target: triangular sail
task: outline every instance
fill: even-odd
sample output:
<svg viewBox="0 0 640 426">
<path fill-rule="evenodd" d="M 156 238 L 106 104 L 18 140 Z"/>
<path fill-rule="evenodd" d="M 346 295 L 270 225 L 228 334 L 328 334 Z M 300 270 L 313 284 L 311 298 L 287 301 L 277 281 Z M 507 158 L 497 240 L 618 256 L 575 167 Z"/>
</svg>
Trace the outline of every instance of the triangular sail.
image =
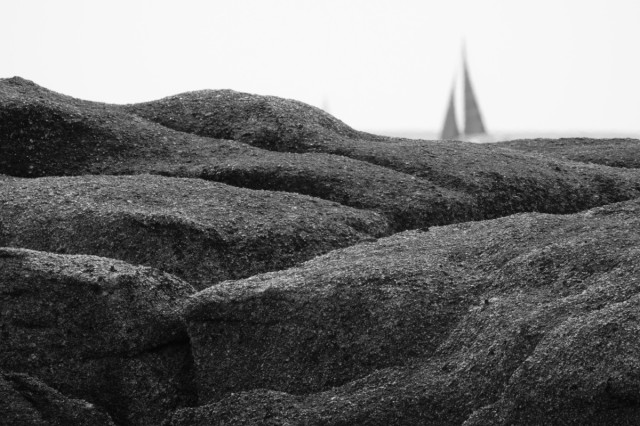
<svg viewBox="0 0 640 426">
<path fill-rule="evenodd" d="M 447 111 L 443 128 L 440 138 L 443 139 L 456 139 L 460 136 L 455 115 L 455 84 L 451 91 L 450 99 Z"/>
<path fill-rule="evenodd" d="M 465 58 L 463 61 L 464 82 L 465 112 L 465 126 L 464 131 L 465 135 L 480 134 L 485 134 L 485 129 L 477 101 L 476 100 L 471 83 Z"/>
</svg>

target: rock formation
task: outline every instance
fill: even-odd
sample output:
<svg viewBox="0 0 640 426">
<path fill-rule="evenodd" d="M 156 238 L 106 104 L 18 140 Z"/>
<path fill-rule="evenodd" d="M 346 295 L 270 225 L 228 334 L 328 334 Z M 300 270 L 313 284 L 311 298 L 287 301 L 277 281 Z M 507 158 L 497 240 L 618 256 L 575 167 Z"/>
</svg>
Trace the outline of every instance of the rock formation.
<svg viewBox="0 0 640 426">
<path fill-rule="evenodd" d="M 541 139 L 517 140 L 497 143 L 496 146 L 503 147 L 526 152 L 537 153 L 552 157 L 587 163 L 601 164 L 614 167 L 631 168 L 640 168 L 640 141 L 636 139 L 601 139 L 579 138 L 564 138 L 560 139 Z"/>
<path fill-rule="evenodd" d="M 261 272 L 285 268 L 331 250 L 386 235 L 390 231 L 387 221 L 375 213 L 351 208 L 334 203 L 301 195 L 269 191 L 255 191 L 197 179 L 180 179 L 149 175 L 132 176 L 86 176 L 7 180 L 0 195 L 0 246 L 13 246 L 62 253 L 99 255 L 162 269 L 186 280 L 200 290 L 222 280 L 245 277 Z"/>
<path fill-rule="evenodd" d="M 141 104 L 112 105 L 69 98 L 18 77 L 0 81 L 0 424 L 69 425 L 480 425 L 543 424 L 588 425 L 640 423 L 640 169 L 637 164 L 638 141 L 566 140 L 515 141 L 495 145 L 397 139 L 361 133 L 316 108 L 291 100 L 222 90 L 191 92 Z"/>
<path fill-rule="evenodd" d="M 631 424 L 640 417 L 637 401 L 639 356 L 637 302 L 640 289 L 640 204 L 637 200 L 567 216 L 525 214 L 497 220 L 431 229 L 428 233 L 409 232 L 325 255 L 294 269 L 213 287 L 191 297 L 186 312 L 197 372 L 202 407 L 178 411 L 170 424 L 186 424 L 183 419 L 248 424 L 268 413 L 291 424 L 526 424 L 600 424 L 608 418 L 614 424 Z M 278 391 L 264 394 L 260 387 Z M 235 371 L 225 378 L 221 371 Z"/>
<path fill-rule="evenodd" d="M 14 78 L 0 81 L 0 173 L 26 177 L 92 174 L 159 174 L 167 176 L 201 178 L 254 189 L 295 192 L 332 201 L 355 208 L 373 210 L 386 216 L 395 231 L 464 221 L 493 218 L 524 211 L 567 213 L 636 197 L 640 194 L 640 170 L 602 167 L 538 156 L 484 144 L 402 140 L 371 135 L 354 130 L 323 112 L 295 101 L 223 91 L 192 92 L 139 105 L 119 106 L 79 100 L 50 91 L 24 79 Z M 278 148 L 287 152 L 260 149 L 273 147 L 260 141 L 277 122 L 277 138 L 288 141 Z M 241 130 L 209 133 L 206 129 L 224 124 Z M 300 126 L 303 137 L 294 131 Z M 239 140 L 216 139 L 222 136 Z"/>
<path fill-rule="evenodd" d="M 22 425 L 39 426 L 58 425 L 81 426 L 115 426 L 109 415 L 92 404 L 84 400 L 69 398 L 38 380 L 24 374 L 14 373 L 0 373 L 0 425 Z"/>
<path fill-rule="evenodd" d="M 0 370 L 30 374 L 69 397 L 82 399 L 105 408 L 117 423 L 153 425 L 158 423 L 170 409 L 191 404 L 195 395 L 192 380 L 192 361 L 188 337 L 181 314 L 182 305 L 194 290 L 189 284 L 154 269 L 133 266 L 117 260 L 83 255 L 60 255 L 23 249 L 3 248 L 0 252 L 0 302 L 2 341 L 0 348 Z"/>
</svg>

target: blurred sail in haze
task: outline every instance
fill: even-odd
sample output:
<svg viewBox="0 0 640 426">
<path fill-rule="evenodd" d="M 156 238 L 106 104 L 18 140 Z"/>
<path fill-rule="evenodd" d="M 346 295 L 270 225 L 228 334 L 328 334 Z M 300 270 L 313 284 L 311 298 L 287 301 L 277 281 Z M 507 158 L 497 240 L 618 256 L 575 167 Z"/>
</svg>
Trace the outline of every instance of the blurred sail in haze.
<svg viewBox="0 0 640 426">
<path fill-rule="evenodd" d="M 467 64 L 466 55 L 463 55 L 463 62 L 464 83 L 465 115 L 465 126 L 464 135 L 481 135 L 486 133 L 484 125 L 476 98 L 472 87 Z"/>
<path fill-rule="evenodd" d="M 442 132 L 440 138 L 443 139 L 457 139 L 460 135 L 457 124 L 455 113 L 455 84 L 454 84 L 451 91 L 449 103 Z"/>
<path fill-rule="evenodd" d="M 442 131 L 440 135 L 441 139 L 456 139 L 462 136 L 480 136 L 487 135 L 478 104 L 472 86 L 467 63 L 465 51 L 463 47 L 463 59 L 464 107 L 464 133 L 461 134 L 458 130 L 455 114 L 455 83 L 451 93 L 448 107 Z"/>
<path fill-rule="evenodd" d="M 330 113 L 330 107 L 329 100 L 327 96 L 326 95 L 323 99 L 322 108 L 325 112 Z"/>
</svg>

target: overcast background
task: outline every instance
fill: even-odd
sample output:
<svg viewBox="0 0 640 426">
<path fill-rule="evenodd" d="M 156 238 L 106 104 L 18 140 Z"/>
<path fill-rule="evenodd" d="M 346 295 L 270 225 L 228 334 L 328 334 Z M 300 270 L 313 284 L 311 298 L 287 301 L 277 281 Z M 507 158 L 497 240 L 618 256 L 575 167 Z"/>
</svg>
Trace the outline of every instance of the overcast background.
<svg viewBox="0 0 640 426">
<path fill-rule="evenodd" d="M 0 77 L 22 76 L 55 91 L 84 99 L 115 103 L 147 101 L 190 90 L 227 88 L 247 92 L 292 98 L 321 107 L 356 129 L 393 134 L 428 134 L 440 131 L 452 82 L 460 67 L 461 45 L 465 39 L 471 76 L 488 131 L 500 134 L 591 134 L 599 136 L 640 136 L 640 1 L 636 0 L 388 0 L 273 0 L 183 1 L 4 0 L 0 20 Z"/>
</svg>

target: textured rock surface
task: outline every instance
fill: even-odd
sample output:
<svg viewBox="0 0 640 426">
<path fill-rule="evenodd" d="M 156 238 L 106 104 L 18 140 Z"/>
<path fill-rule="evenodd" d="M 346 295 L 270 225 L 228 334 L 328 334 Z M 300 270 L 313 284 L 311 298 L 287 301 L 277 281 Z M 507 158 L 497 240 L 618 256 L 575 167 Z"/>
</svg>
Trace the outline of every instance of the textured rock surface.
<svg viewBox="0 0 640 426">
<path fill-rule="evenodd" d="M 606 304 L 600 309 L 571 317 L 544 338 L 529 357 L 512 376 L 499 402 L 479 410 L 465 425 L 495 424 L 499 425 L 518 424 L 614 424 L 619 425 L 640 423 L 640 310 L 640 297 L 636 295 L 622 302 Z M 635 277 L 637 286 L 638 270 Z"/>
<path fill-rule="evenodd" d="M 638 175 L 636 171 L 619 171 L 589 166 L 504 150 L 494 144 L 480 144 L 445 141 L 418 141 L 378 136 L 356 131 L 323 111 L 297 101 L 270 96 L 262 96 L 225 90 L 204 90 L 185 93 L 150 102 L 126 106 L 128 110 L 171 128 L 204 136 L 228 138 L 271 150 L 294 152 L 322 152 L 341 155 L 411 175 L 430 182 L 439 187 L 471 195 L 472 203 L 471 212 L 483 218 L 490 218 L 523 211 L 564 213 L 638 196 Z M 592 141 L 592 145 L 601 145 L 601 149 L 591 148 L 590 159 L 620 159 L 617 163 L 602 160 L 602 164 L 617 165 L 621 162 L 636 163 L 640 149 L 634 141 L 605 145 L 605 141 Z M 559 157 L 583 161 L 578 157 Z M 523 141 L 525 146 L 536 141 Z"/>
<path fill-rule="evenodd" d="M 126 110 L 173 129 L 202 136 L 239 141 L 270 150 L 288 152 L 324 151 L 327 145 L 338 144 L 342 141 L 360 137 L 378 140 L 390 140 L 390 138 L 359 132 L 322 110 L 295 100 L 285 99 L 273 96 L 264 96 L 227 90 L 203 90 L 175 95 L 154 101 L 124 106 Z"/>
<path fill-rule="evenodd" d="M 378 368 L 405 363 L 413 359 L 427 357 L 441 344 L 450 328 L 475 300 L 467 278 L 473 271 L 473 264 L 448 267 L 446 245 L 452 243 L 441 232 L 405 234 L 331 253 L 289 270 L 256 276 L 243 281 L 224 282 L 194 296 L 186 312 L 203 400 L 219 398 L 229 392 L 263 387 L 297 393 L 306 393 L 325 389 L 364 375 Z M 466 246 L 460 233 L 456 243 Z"/>
<path fill-rule="evenodd" d="M 275 153 L 238 142 L 201 137 L 186 133 L 178 132 L 126 112 L 121 107 L 79 100 L 50 91 L 20 78 L 0 80 L 0 168 L 0 173 L 23 177 L 56 176 L 88 174 L 135 174 L 146 173 L 206 179 L 243 187 L 301 193 L 362 209 L 374 210 L 386 215 L 394 229 L 414 228 L 461 220 L 472 217 L 481 217 L 481 213 L 473 210 L 473 200 L 466 194 L 444 188 L 411 175 L 338 155 Z"/>
<path fill-rule="evenodd" d="M 25 374 L 11 373 L 0 373 L 0 425 L 7 426 L 51 426 L 55 425 L 84 426 L 115 426 L 108 414 L 102 410 L 84 400 L 69 398 L 38 380 Z"/>
<path fill-rule="evenodd" d="M 303 398 L 290 395 L 286 393 L 266 390 L 259 390 L 251 392 L 235 394 L 218 403 L 187 409 L 178 410 L 168 417 L 162 426 L 208 426 L 214 424 L 218 426 L 289 425 L 297 425 L 312 420 L 308 417 L 303 419 L 301 414 Z"/>
<path fill-rule="evenodd" d="M 295 269 L 255 277 L 235 284 L 223 283 L 194 295 L 187 309 L 201 393 L 200 402 L 217 401 L 230 391 L 248 391 L 198 409 L 188 409 L 179 416 L 196 415 L 211 418 L 251 418 L 261 399 L 252 389 L 263 387 L 309 396 L 292 398 L 276 398 L 274 414 L 298 424 L 461 424 L 470 417 L 469 424 L 527 424 L 535 419 L 565 419 L 567 424 L 595 424 L 602 418 L 635 419 L 640 360 L 634 334 L 640 326 L 634 313 L 640 286 L 640 201 L 632 201 L 569 216 L 525 214 L 497 220 L 434 228 L 427 233 L 409 232 L 325 255 Z M 216 370 L 218 364 L 236 373 L 226 382 Z M 362 377 L 331 390 L 341 379 Z M 278 344 L 268 346 L 267 335 Z M 228 360 L 221 363 L 222 347 Z"/>
<path fill-rule="evenodd" d="M 138 105 L 110 105 L 80 100 L 52 92 L 20 78 L 0 79 L 0 245 L 25 246 L 46 251 L 0 248 L 0 371 L 0 393 L 13 423 L 56 424 L 181 425 L 477 425 L 544 424 L 591 425 L 640 423 L 640 316 L 640 175 L 637 140 L 516 141 L 498 145 L 393 139 L 359 132 L 321 111 L 296 101 L 224 91 L 192 92 Z M 506 216 L 515 212 L 569 213 L 605 205 L 579 214 L 559 215 L 533 213 L 447 226 L 438 225 Z M 226 279 L 194 295 L 192 287 L 167 270 L 202 288 Z M 393 231 L 420 228 L 372 241 Z M 123 262 L 158 266 L 162 271 Z"/>
<path fill-rule="evenodd" d="M 0 246 L 14 246 L 61 253 L 90 254 L 120 259 L 132 263 L 156 267 L 185 279 L 198 288 L 204 288 L 220 280 L 245 277 L 261 272 L 285 268 L 331 250 L 388 234 L 390 230 L 385 219 L 374 213 L 350 208 L 334 203 L 295 194 L 250 190 L 197 179 L 179 179 L 148 175 L 133 176 L 89 176 L 58 178 L 14 179 L 0 182 Z"/>
<path fill-rule="evenodd" d="M 579 138 L 564 138 L 560 139 L 547 139 L 517 140 L 497 143 L 496 146 L 504 147 L 520 151 L 535 153 L 553 157 L 588 163 L 593 163 L 616 167 L 631 168 L 640 168 L 640 140 L 634 139 L 601 139 Z"/>
<path fill-rule="evenodd" d="M 116 422 L 124 424 L 156 424 L 166 411 L 189 404 L 193 399 L 192 361 L 185 329 L 180 313 L 182 303 L 193 291 L 192 287 L 174 277 L 149 268 L 137 267 L 119 261 L 91 256 L 58 255 L 22 249 L 1 248 L 0 256 L 0 327 L 3 343 L 0 347 L 0 368 L 8 371 L 23 372 L 40 379 L 52 387 L 70 397 L 81 398 L 106 408 Z"/>
<path fill-rule="evenodd" d="M 640 170 L 617 169 L 552 159 L 492 146 L 459 142 L 417 141 L 380 137 L 355 131 L 323 112 L 298 102 L 225 91 L 219 102 L 215 91 L 194 92 L 137 106 L 117 106 L 79 100 L 52 92 L 22 78 L 0 79 L 0 173 L 28 177 L 53 175 L 104 174 L 136 174 L 145 173 L 201 178 L 249 188 L 296 192 L 333 201 L 353 207 L 377 211 L 388 218 L 394 230 L 412 229 L 470 220 L 487 219 L 524 211 L 567 213 L 640 196 Z M 238 113 L 238 117 L 228 123 L 233 129 L 217 136 L 238 137 L 238 141 L 216 139 L 174 130 L 136 115 L 133 111 L 158 120 L 168 125 L 173 120 L 179 124 L 172 127 L 197 132 L 198 128 L 226 123 L 206 114 L 215 111 L 225 117 Z M 276 148 L 305 153 L 275 152 L 248 145 L 244 141 L 272 148 L 262 140 L 275 140 Z"/>
</svg>

